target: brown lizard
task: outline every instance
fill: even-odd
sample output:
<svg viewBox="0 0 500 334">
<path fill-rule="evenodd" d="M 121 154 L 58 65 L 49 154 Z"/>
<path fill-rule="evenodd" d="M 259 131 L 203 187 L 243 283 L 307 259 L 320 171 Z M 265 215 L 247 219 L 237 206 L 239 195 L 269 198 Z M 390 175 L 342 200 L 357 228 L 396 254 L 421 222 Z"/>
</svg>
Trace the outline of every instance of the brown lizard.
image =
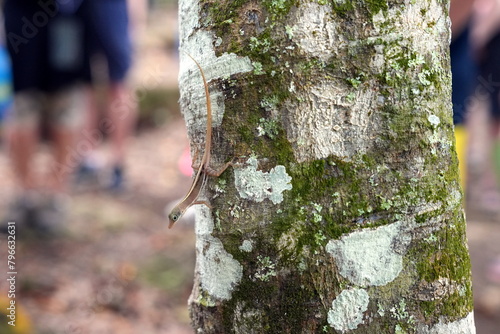
<svg viewBox="0 0 500 334">
<path fill-rule="evenodd" d="M 214 170 L 209 166 L 211 145 L 212 127 L 212 116 L 211 101 L 207 82 L 203 71 L 200 65 L 191 55 L 187 54 L 194 62 L 198 68 L 202 76 L 206 99 L 207 115 L 207 120 L 205 144 L 205 150 L 196 173 L 192 184 L 187 194 L 172 210 L 168 216 L 169 220 L 169 228 L 171 228 L 183 215 L 189 207 L 195 204 L 204 204 L 210 208 L 209 202 L 197 200 L 204 185 L 205 184 L 207 175 L 214 176 L 220 176 L 228 166 L 232 164 L 231 162 L 227 163 L 218 171 Z"/>
</svg>

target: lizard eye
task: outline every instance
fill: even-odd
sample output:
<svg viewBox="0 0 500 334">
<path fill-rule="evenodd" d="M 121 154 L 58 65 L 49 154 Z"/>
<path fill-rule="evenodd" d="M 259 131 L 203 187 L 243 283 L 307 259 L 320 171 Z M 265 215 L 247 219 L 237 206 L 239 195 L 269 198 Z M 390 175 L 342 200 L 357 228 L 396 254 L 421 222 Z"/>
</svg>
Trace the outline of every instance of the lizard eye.
<svg viewBox="0 0 500 334">
<path fill-rule="evenodd" d="M 175 214 L 171 216 L 171 218 L 173 221 L 177 221 L 179 218 L 180 217 L 176 214 Z"/>
</svg>

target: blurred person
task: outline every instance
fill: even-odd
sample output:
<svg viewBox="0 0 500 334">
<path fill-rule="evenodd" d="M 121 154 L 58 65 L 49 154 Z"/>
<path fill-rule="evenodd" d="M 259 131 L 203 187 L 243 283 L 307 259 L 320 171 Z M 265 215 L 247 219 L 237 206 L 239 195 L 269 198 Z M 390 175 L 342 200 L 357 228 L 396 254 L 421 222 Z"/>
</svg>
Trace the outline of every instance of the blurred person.
<svg viewBox="0 0 500 334">
<path fill-rule="evenodd" d="M 475 62 L 472 55 L 472 49 L 470 41 L 470 29 L 474 0 L 452 0 L 450 6 L 450 18 L 452 22 L 452 38 L 450 46 L 450 51 L 452 78 L 452 91 L 453 119 L 455 127 L 456 150 L 458 155 L 461 183 L 463 189 L 465 189 L 467 174 L 467 133 L 465 125 L 467 111 L 467 100 L 472 93 L 475 85 L 474 84 L 477 74 L 477 70 Z"/>
<path fill-rule="evenodd" d="M 87 0 L 87 8 L 88 40 L 91 56 L 94 61 L 89 80 L 94 84 L 104 81 L 105 93 L 105 118 L 100 118 L 96 92 L 90 87 L 88 93 L 91 102 L 85 131 L 93 137 L 94 148 L 100 143 L 104 133 L 110 137 L 112 153 L 110 165 L 112 170 L 110 179 L 106 187 L 112 191 L 121 191 L 124 186 L 125 155 L 128 140 L 134 129 L 137 116 L 137 104 L 136 97 L 128 85 L 128 77 L 132 63 L 133 48 L 129 20 L 129 8 L 135 15 L 130 16 L 137 19 L 133 22 L 144 22 L 143 20 L 139 21 L 137 14 L 145 14 L 146 10 L 139 10 L 140 6 L 145 1 L 136 1 L 128 8 L 126 0 Z M 85 174 L 96 173 L 98 168 L 93 162 L 93 155 L 91 152 L 79 168 L 79 179 L 85 178 Z M 104 66 L 98 66 L 104 62 Z"/>
<path fill-rule="evenodd" d="M 477 92 L 486 97 L 487 120 L 476 126 L 475 131 L 487 134 L 482 143 L 485 147 L 481 151 L 482 155 L 475 155 L 477 160 L 475 170 L 478 185 L 476 202 L 479 208 L 497 216 L 500 212 L 500 193 L 498 189 L 498 177 L 495 172 L 499 173 L 500 165 L 494 161 L 500 159 L 500 0 L 477 0 L 474 10 L 474 27 L 472 33 L 475 51 L 480 62 L 481 82 Z M 500 256 L 496 255 L 487 266 L 486 275 L 489 285 L 500 285 Z M 498 302 L 490 303 L 491 299 L 481 298 L 477 304 L 479 308 L 498 313 Z M 477 110 L 471 115 L 478 124 L 482 110 Z M 488 290 L 488 293 L 498 291 L 498 287 Z"/>
<path fill-rule="evenodd" d="M 481 110 L 475 110 L 471 115 L 472 135 L 478 136 L 477 132 L 487 133 L 486 138 L 482 143 L 485 147 L 477 147 L 470 152 L 473 169 L 471 174 L 478 182 L 474 182 L 476 189 L 473 194 L 475 203 L 481 210 L 493 213 L 500 213 L 500 196 L 497 179 L 495 175 L 495 148 L 499 148 L 498 143 L 500 136 L 500 37 L 500 0 L 476 0 L 474 7 L 474 18 L 471 33 L 471 39 L 474 52 L 478 61 L 480 74 L 476 89 L 476 100 L 482 103 L 478 107 L 488 108 L 488 119 L 487 124 L 477 125 Z"/>
<path fill-rule="evenodd" d="M 54 0 L 5 0 L 3 4 L 5 32 L 7 45 L 12 64 L 14 96 L 13 108 L 6 120 L 6 134 L 10 156 L 19 188 L 7 218 L 43 231 L 51 232 L 56 230 L 63 221 L 67 204 L 67 193 L 68 181 L 79 157 L 75 146 L 78 133 L 83 120 L 84 92 L 80 83 L 84 73 L 83 30 L 82 21 L 79 12 L 83 0 L 65 1 L 58 3 Z M 34 165 L 34 157 L 41 142 L 40 132 L 42 124 L 46 125 L 52 144 L 52 161 L 49 167 L 49 176 L 39 175 L 40 167 Z"/>
</svg>

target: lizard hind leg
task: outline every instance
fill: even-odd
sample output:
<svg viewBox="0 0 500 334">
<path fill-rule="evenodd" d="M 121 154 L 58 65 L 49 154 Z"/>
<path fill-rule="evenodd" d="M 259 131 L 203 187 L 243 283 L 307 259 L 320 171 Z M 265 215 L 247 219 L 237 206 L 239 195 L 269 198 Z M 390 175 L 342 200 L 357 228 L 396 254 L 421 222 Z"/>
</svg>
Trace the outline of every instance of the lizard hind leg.
<svg viewBox="0 0 500 334">
<path fill-rule="evenodd" d="M 202 204 L 209 208 L 209 209 L 213 209 L 213 208 L 210 203 L 206 200 L 198 200 L 192 203 L 193 205 L 196 204 Z"/>
<path fill-rule="evenodd" d="M 193 170 L 197 171 L 201 167 L 201 163 L 202 162 L 198 161 L 199 155 L 199 149 L 196 145 L 194 148 L 194 151 L 192 159 L 192 164 L 191 166 Z"/>
<path fill-rule="evenodd" d="M 221 167 L 219 169 L 215 169 L 209 166 L 208 165 L 204 167 L 204 172 L 208 175 L 214 177 L 219 177 L 229 166 L 233 167 L 235 166 L 234 159 L 233 160 L 226 163 Z"/>
</svg>

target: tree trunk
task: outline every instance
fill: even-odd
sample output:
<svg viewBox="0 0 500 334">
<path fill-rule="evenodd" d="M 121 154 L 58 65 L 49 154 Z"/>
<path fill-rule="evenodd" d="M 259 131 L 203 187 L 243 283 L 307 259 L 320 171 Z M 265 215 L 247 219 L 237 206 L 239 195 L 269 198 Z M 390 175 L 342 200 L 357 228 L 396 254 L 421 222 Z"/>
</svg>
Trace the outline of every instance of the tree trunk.
<svg viewBox="0 0 500 334">
<path fill-rule="evenodd" d="M 210 201 L 212 209 L 198 205 L 196 279 L 189 303 L 195 333 L 474 333 L 469 257 L 465 234 L 465 223 L 454 144 L 450 94 L 448 1 L 428 0 L 361 1 L 331 0 L 212 1 L 184 0 L 180 2 L 180 48 L 200 62 L 209 82 L 213 109 L 213 141 L 211 165 L 214 169 L 237 156 L 239 164 L 216 178 L 209 178 L 203 194 Z M 194 151 L 202 153 L 206 122 L 205 98 L 200 75 L 194 63 L 181 53 L 180 100 Z"/>
</svg>

